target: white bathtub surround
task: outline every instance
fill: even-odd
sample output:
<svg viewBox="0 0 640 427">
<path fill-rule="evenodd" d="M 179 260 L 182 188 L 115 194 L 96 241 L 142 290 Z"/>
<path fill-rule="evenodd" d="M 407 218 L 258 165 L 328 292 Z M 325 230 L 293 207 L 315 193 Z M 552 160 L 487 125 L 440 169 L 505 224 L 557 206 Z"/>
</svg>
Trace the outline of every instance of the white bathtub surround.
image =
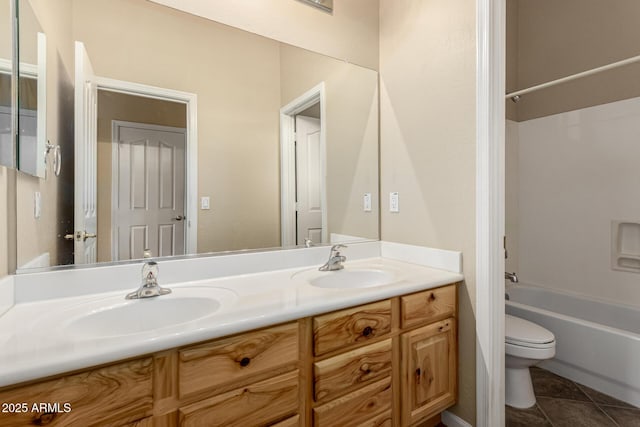
<svg viewBox="0 0 640 427">
<path fill-rule="evenodd" d="M 15 301 L 14 290 L 14 276 L 6 276 L 0 280 L 0 317 L 5 313 L 13 306 Z"/>
<path fill-rule="evenodd" d="M 509 299 L 506 303 L 506 312 L 539 324 L 553 333 L 556 338 L 556 355 L 554 359 L 541 363 L 540 366 L 562 376 L 627 402 L 640 407 L 640 310 L 633 306 L 618 304 L 565 292 L 520 283 L 506 287 Z"/>
<path fill-rule="evenodd" d="M 124 295 L 140 286 L 140 263 L 110 267 L 91 268 L 16 276 L 16 292 L 22 292 L 21 298 L 0 320 L 0 386 L 26 381 L 228 335 L 317 314 L 435 287 L 463 280 L 462 274 L 380 257 L 381 242 L 350 244 L 343 252 L 348 258 L 344 269 L 390 272 L 392 280 L 380 286 L 365 288 L 323 288 L 311 285 L 309 279 L 328 258 L 329 247 L 272 251 L 160 262 L 160 285 L 174 289 L 173 299 L 188 294 L 194 289 L 222 288 L 226 301 L 216 313 L 186 323 L 139 331 L 134 334 L 115 336 L 107 334 L 97 337 L 81 327 L 88 313 L 104 307 L 153 303 L 160 300 L 124 300 Z M 48 298 L 41 298 L 40 292 L 47 294 Z M 21 290 L 18 286 L 27 286 L 28 290 Z M 179 282 L 181 274 L 187 279 Z"/>
<path fill-rule="evenodd" d="M 517 141 L 513 140 L 513 131 L 507 132 L 507 147 L 517 144 L 517 191 L 507 193 L 507 214 L 511 217 L 517 214 L 517 219 L 507 219 L 507 224 L 517 225 L 517 236 L 507 235 L 507 239 L 518 241 L 518 267 L 512 267 L 525 282 L 611 301 L 640 307 L 640 268 L 634 272 L 612 270 L 612 221 L 635 223 L 639 220 L 640 200 L 637 196 L 640 180 L 638 136 L 640 132 L 640 97 L 517 123 Z M 640 242 L 624 242 L 624 246 L 634 248 L 640 246 Z M 514 194 L 518 197 L 516 203 L 508 199 Z"/>
</svg>

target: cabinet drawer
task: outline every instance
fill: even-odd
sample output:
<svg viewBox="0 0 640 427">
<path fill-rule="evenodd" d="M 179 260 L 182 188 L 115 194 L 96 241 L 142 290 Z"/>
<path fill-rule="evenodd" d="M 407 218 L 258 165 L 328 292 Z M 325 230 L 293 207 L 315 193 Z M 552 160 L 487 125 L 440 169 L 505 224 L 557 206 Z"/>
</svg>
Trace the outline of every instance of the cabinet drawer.
<svg viewBox="0 0 640 427">
<path fill-rule="evenodd" d="M 153 406 L 152 395 L 152 371 L 153 363 L 151 358 L 145 358 L 89 371 L 18 388 L 9 389 L 0 392 L 0 402 L 24 402 L 29 404 L 28 412 L 5 414 L 0 414 L 0 426 L 42 425 L 59 426 L 71 426 L 120 425 L 135 421 L 151 414 Z M 56 412 L 54 407 L 32 412 L 33 403 L 59 403 L 61 412 Z M 64 403 L 70 404 L 70 412 L 64 412 Z"/>
<path fill-rule="evenodd" d="M 180 426 L 185 427 L 196 426 L 219 427 L 246 427 L 270 425 L 298 412 L 299 397 L 298 392 L 298 371 L 294 371 L 279 376 L 240 388 L 194 404 L 179 410 Z"/>
<path fill-rule="evenodd" d="M 372 338 L 382 336 L 391 331 L 391 300 L 386 300 L 375 303 L 339 311 L 315 317 L 313 321 L 314 355 L 320 355 L 356 343 L 364 343 Z"/>
<path fill-rule="evenodd" d="M 295 415 L 295 416 L 288 418 L 283 421 L 271 425 L 270 427 L 296 427 L 300 426 L 300 417 L 299 415 Z"/>
<path fill-rule="evenodd" d="M 358 427 L 392 427 L 393 423 L 391 410 L 386 412 L 378 415 L 358 425 Z"/>
<path fill-rule="evenodd" d="M 241 380 L 257 374 L 271 370 L 277 367 L 296 362 L 298 358 L 298 325 L 296 322 L 218 340 L 211 342 L 179 350 L 179 364 L 178 368 L 179 388 L 179 395 L 183 397 L 190 394 L 213 388 L 219 385 Z"/>
<path fill-rule="evenodd" d="M 383 341 L 353 350 L 349 352 L 318 362 L 314 363 L 314 399 L 317 401 L 325 399 L 331 399 L 355 385 L 361 385 L 391 375 L 391 353 L 392 349 L 391 338 Z"/>
<path fill-rule="evenodd" d="M 456 286 L 455 284 L 400 297 L 401 298 L 402 326 L 404 328 L 409 327 L 427 322 L 435 321 L 449 317 L 454 316 L 456 309 Z"/>
<path fill-rule="evenodd" d="M 384 379 L 355 391 L 321 406 L 314 408 L 313 415 L 314 427 L 370 425 L 365 422 L 373 419 L 378 415 L 382 413 L 388 413 L 391 409 L 392 398 L 391 387 L 391 378 L 388 377 Z"/>
</svg>

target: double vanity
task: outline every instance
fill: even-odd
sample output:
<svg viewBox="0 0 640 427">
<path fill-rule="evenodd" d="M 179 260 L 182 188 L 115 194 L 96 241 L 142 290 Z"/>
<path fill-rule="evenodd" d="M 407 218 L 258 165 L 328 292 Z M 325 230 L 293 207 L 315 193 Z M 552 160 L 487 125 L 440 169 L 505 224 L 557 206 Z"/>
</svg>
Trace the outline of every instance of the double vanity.
<svg viewBox="0 0 640 427">
<path fill-rule="evenodd" d="M 266 256 L 278 261 L 272 270 L 175 283 L 163 281 L 163 261 L 152 278 L 172 292 L 151 298 L 124 298 L 135 289 L 121 290 L 123 284 L 111 285 L 111 291 L 26 301 L 27 296 L 16 296 L 16 304 L 0 318 L 0 402 L 59 404 L 39 411 L 2 413 L 0 425 L 253 426 L 388 426 L 437 425 L 440 413 L 457 401 L 457 285 L 463 278 L 454 265 L 448 272 L 436 255 L 435 269 L 425 248 L 376 242 L 353 245 L 354 258 L 346 261 L 343 269 L 319 272 L 317 261 L 329 248 L 315 248 L 229 256 L 226 264 L 242 264 L 250 257 Z M 169 276 L 178 269 L 206 272 L 206 258 L 168 261 Z M 86 269 L 83 274 L 100 274 L 100 269 Z M 212 256 L 209 263 L 225 261 Z M 455 252 L 444 256 L 455 260 Z M 427 259 L 421 266 L 416 259 Z M 140 264 L 127 266 L 128 271 Z"/>
</svg>

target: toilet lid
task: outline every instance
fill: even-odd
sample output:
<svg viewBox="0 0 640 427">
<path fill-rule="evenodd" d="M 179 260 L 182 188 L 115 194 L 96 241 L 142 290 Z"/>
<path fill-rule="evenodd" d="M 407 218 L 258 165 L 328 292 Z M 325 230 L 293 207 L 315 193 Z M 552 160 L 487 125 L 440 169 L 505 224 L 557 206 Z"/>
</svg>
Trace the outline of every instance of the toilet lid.
<svg viewBox="0 0 640 427">
<path fill-rule="evenodd" d="M 553 333 L 539 325 L 529 321 L 510 315 L 506 315 L 505 332 L 505 340 L 507 343 L 527 345 L 536 345 L 552 343 L 555 339 Z"/>
</svg>

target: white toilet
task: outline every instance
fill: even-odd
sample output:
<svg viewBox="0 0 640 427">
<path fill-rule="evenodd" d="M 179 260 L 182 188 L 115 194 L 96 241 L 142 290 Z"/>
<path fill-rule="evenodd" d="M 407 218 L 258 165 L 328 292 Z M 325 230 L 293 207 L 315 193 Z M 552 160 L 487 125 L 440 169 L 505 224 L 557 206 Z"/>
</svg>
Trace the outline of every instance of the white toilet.
<svg viewBox="0 0 640 427">
<path fill-rule="evenodd" d="M 529 321 L 510 315 L 506 315 L 505 332 L 505 365 L 506 369 L 505 382 L 505 401 L 507 405 L 517 408 L 528 408 L 536 404 L 529 368 L 544 360 L 554 357 L 555 353 L 555 337 L 551 332 L 541 326 Z"/>
</svg>

